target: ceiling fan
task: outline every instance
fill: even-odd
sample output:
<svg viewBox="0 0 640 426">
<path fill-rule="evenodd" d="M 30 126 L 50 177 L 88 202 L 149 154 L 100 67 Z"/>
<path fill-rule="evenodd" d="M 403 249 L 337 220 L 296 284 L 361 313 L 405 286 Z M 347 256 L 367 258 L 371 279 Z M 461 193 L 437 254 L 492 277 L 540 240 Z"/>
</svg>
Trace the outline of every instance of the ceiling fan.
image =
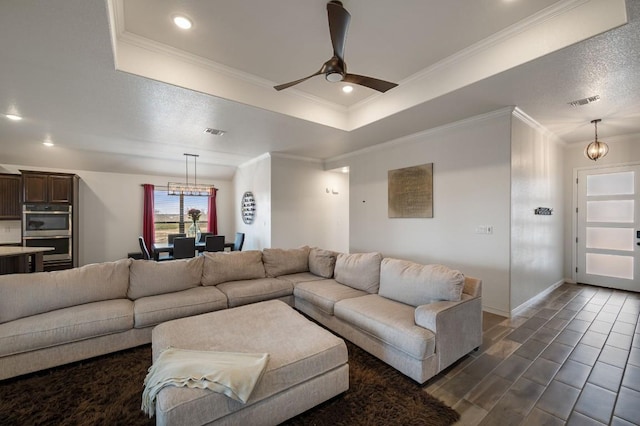
<svg viewBox="0 0 640 426">
<path fill-rule="evenodd" d="M 307 77 L 287 83 L 275 86 L 273 87 L 279 91 L 295 85 L 315 76 L 324 74 L 327 81 L 334 82 L 339 82 L 339 81 L 361 85 L 381 92 L 385 92 L 397 86 L 397 84 L 370 77 L 347 73 L 346 63 L 344 61 L 343 56 L 346 39 L 347 31 L 351 16 L 347 10 L 343 7 L 342 2 L 336 0 L 332 0 L 327 3 L 328 22 L 333 49 L 333 57 L 324 63 L 319 71 Z"/>
</svg>

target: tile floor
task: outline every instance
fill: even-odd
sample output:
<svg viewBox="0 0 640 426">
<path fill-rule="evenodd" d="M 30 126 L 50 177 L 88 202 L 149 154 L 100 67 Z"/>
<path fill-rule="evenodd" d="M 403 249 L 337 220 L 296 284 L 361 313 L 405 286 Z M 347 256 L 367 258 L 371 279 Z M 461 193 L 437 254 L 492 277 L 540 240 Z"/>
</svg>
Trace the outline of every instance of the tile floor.
<svg viewBox="0 0 640 426">
<path fill-rule="evenodd" d="M 487 313 L 483 317 L 484 339 L 479 350 L 466 357 L 425 384 L 425 390 L 456 409 L 463 416 L 457 425 L 640 425 L 640 293 L 627 292 L 583 285 L 564 284 L 548 295 L 510 319 Z"/>
</svg>

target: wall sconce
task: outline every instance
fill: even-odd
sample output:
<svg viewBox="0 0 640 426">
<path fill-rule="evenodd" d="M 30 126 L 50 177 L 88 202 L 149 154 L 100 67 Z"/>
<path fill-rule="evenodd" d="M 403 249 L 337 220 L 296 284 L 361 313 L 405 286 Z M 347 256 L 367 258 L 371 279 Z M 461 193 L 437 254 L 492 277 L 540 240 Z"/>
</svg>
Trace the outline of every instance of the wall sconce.
<svg viewBox="0 0 640 426">
<path fill-rule="evenodd" d="M 591 123 L 594 123 L 595 129 L 595 140 L 586 147 L 584 152 L 586 157 L 594 161 L 596 161 L 601 158 L 605 156 L 608 152 L 608 146 L 606 143 L 598 141 L 597 128 L 597 123 L 602 121 L 601 119 L 591 120 Z"/>
</svg>

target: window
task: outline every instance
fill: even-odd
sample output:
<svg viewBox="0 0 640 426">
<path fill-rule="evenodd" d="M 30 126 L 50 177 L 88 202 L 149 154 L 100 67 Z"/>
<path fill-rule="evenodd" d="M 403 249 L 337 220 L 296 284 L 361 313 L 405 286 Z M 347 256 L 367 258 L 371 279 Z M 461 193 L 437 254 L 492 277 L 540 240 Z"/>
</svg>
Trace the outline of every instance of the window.
<svg viewBox="0 0 640 426">
<path fill-rule="evenodd" d="M 199 227 L 202 232 L 207 231 L 208 222 L 208 201 L 209 197 L 201 196 L 168 195 L 166 189 L 156 189 L 154 192 L 154 207 L 155 243 L 167 243 L 167 234 L 178 233 L 186 233 L 186 231 L 192 223 L 187 213 L 192 208 L 199 209 L 202 213 L 198 221 Z"/>
</svg>

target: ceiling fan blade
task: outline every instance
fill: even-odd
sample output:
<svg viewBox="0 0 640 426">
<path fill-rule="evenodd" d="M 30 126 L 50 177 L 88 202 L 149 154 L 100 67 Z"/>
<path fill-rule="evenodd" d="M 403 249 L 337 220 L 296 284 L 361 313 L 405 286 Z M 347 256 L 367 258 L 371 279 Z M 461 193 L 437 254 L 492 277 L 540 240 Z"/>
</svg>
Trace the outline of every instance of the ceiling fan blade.
<svg viewBox="0 0 640 426">
<path fill-rule="evenodd" d="M 399 85 L 398 84 L 370 77 L 353 74 L 346 74 L 342 81 L 344 82 L 356 84 L 371 88 L 380 92 L 385 92 Z"/>
<path fill-rule="evenodd" d="M 315 76 L 322 74 L 322 70 L 319 70 L 319 71 L 311 75 L 298 80 L 275 86 L 273 87 L 278 91 L 279 91 L 295 85 L 298 84 Z"/>
<path fill-rule="evenodd" d="M 336 0 L 332 0 L 327 3 L 327 8 L 329 27 L 332 44 L 334 52 L 334 56 L 336 56 L 342 60 L 344 59 L 344 48 L 346 40 L 347 31 L 351 17 L 349 13 L 343 6 L 341 2 Z"/>
</svg>

